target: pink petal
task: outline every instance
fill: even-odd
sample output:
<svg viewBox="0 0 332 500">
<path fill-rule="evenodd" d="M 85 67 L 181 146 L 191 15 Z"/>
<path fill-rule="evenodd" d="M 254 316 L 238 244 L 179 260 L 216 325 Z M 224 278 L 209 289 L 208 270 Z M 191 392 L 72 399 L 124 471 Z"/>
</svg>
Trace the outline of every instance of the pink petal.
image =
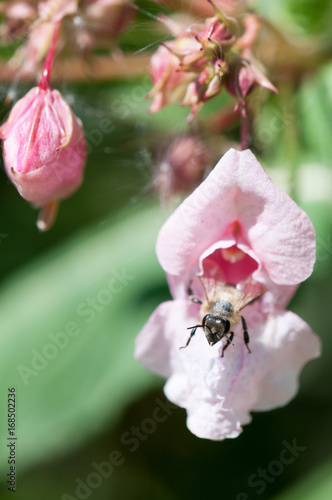
<svg viewBox="0 0 332 500">
<path fill-rule="evenodd" d="M 78 0 L 58 0 L 56 1 L 52 0 L 48 0 L 43 2 L 39 2 L 38 9 L 41 21 L 50 21 L 54 22 L 62 20 L 66 15 L 73 15 L 77 12 L 78 6 Z"/>
<path fill-rule="evenodd" d="M 291 199 L 274 184 L 250 150 L 239 152 L 232 149 L 227 152 L 207 178 L 178 208 L 165 223 L 159 234 L 156 250 L 161 264 L 167 273 L 174 275 L 184 275 L 197 266 L 200 256 L 205 250 L 217 242 L 222 240 L 230 224 L 237 220 L 242 230 L 242 236 L 264 266 L 272 280 L 278 285 L 294 285 L 304 280 L 311 274 L 315 260 L 315 233 L 309 218 Z"/>
<path fill-rule="evenodd" d="M 303 320 L 291 311 L 279 311 L 274 317 L 270 317 L 264 329 L 260 340 L 269 352 L 270 364 L 268 375 L 261 380 L 259 398 L 253 409 L 257 411 L 264 411 L 287 404 L 297 393 L 299 384 L 299 375 L 304 366 L 311 360 L 320 356 L 321 352 L 321 344 L 319 339 L 312 331 L 309 325 Z"/>
<path fill-rule="evenodd" d="M 242 430 L 242 425 L 251 422 L 250 411 L 266 410 L 285 405 L 297 392 L 300 371 L 308 361 L 320 355 L 320 342 L 305 322 L 291 312 L 278 311 L 271 315 L 266 316 L 260 313 L 258 306 L 253 305 L 244 310 L 249 329 L 252 354 L 248 354 L 242 339 L 242 333 L 239 325 L 235 329 L 234 346 L 229 346 L 224 358 L 220 358 L 221 342 L 212 347 L 208 346 L 203 333 L 198 331 L 188 348 L 183 351 L 170 350 L 170 362 L 173 372 L 165 387 L 165 392 L 169 400 L 187 409 L 188 416 L 187 427 L 199 437 L 217 440 L 236 437 Z"/>
<path fill-rule="evenodd" d="M 136 340 L 135 357 L 147 367 L 151 371 L 158 374 L 163 377 L 168 378 L 174 371 L 181 372 L 187 372 L 193 364 L 198 367 L 192 380 L 193 381 L 206 371 L 207 367 L 204 368 L 204 358 L 209 366 L 210 358 L 215 356 L 218 348 L 212 348 L 209 346 L 201 329 L 197 333 L 195 337 L 188 348 L 181 350 L 179 348 L 185 345 L 190 333 L 189 327 L 200 323 L 200 306 L 187 300 L 180 299 L 162 303 L 155 310 L 141 331 Z M 205 356 L 201 357 L 204 352 Z"/>
<path fill-rule="evenodd" d="M 136 340 L 135 357 L 137 359 L 151 371 L 165 378 L 171 375 L 170 358 L 170 345 L 169 338 L 173 331 L 176 330 L 179 317 L 183 316 L 183 311 L 187 309 L 182 301 L 168 301 L 159 305 L 153 313 L 141 331 Z"/>
</svg>

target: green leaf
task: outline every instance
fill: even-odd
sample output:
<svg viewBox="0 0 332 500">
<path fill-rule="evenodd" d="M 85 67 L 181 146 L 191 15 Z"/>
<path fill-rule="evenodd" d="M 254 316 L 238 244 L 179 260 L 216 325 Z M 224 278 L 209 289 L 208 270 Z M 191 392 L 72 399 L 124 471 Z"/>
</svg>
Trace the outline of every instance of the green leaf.
<svg viewBox="0 0 332 500">
<path fill-rule="evenodd" d="M 88 231 L 28 266 L 2 286 L 0 320 L 1 327 L 0 352 L 1 403 L 0 425 L 3 441 L 8 437 L 7 412 L 3 411 L 7 404 L 7 388 L 14 387 L 16 392 L 16 433 L 20 470 L 39 461 L 67 451 L 116 421 L 128 403 L 138 398 L 146 388 L 160 383 L 160 379 L 149 374 L 133 357 L 135 337 L 157 304 L 168 296 L 165 279 L 154 252 L 155 240 L 163 218 L 159 209 L 136 207 L 134 213 L 128 212 L 117 218 L 116 223 L 103 223 L 96 229 Z M 1 468 L 7 470 L 8 449 L 3 442 L 0 447 Z"/>
<path fill-rule="evenodd" d="M 332 12 L 330 0 L 280 0 L 277 2 L 267 2 L 263 0 L 255 0 L 255 8 L 262 14 L 270 18 L 273 23 L 279 26 L 280 29 L 299 33 L 303 35 L 316 33 L 329 35 L 330 31 L 330 27 Z"/>
<path fill-rule="evenodd" d="M 327 165 L 332 165 L 331 159 L 332 155 L 332 145 L 330 140 L 332 132 L 332 120 L 330 111 L 332 104 L 331 81 L 332 69 L 332 65 L 330 64 L 320 70 L 318 74 L 313 78 L 307 81 L 301 88 L 299 94 L 299 106 L 301 130 L 303 142 L 307 159 Z"/>
<path fill-rule="evenodd" d="M 332 496 L 332 477 L 331 472 L 332 460 L 325 464 L 308 477 L 298 483 L 292 488 L 277 496 L 275 500 L 330 500 Z"/>
</svg>

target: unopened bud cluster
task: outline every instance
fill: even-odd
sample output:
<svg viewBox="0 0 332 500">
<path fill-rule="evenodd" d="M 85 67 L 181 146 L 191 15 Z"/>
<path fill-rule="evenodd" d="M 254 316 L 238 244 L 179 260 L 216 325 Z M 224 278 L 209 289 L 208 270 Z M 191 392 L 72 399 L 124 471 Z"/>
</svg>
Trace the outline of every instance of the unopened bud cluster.
<svg viewBox="0 0 332 500">
<path fill-rule="evenodd" d="M 238 99 L 241 104 L 256 86 L 261 86 L 277 93 L 276 89 L 260 70 L 252 55 L 252 51 L 259 29 L 259 20 L 254 14 L 246 14 L 240 21 L 233 17 L 226 16 L 214 5 L 216 15 L 212 18 L 206 19 L 205 23 L 192 26 L 186 29 L 180 27 L 162 16 L 160 18 L 176 35 L 175 39 L 162 44 L 152 58 L 150 65 L 150 71 L 153 87 L 148 96 L 154 98 L 149 111 L 156 112 L 165 106 L 182 100 L 182 106 L 188 105 L 192 109 L 188 120 L 191 121 L 206 101 L 216 96 L 225 88 L 227 92 Z"/>
</svg>

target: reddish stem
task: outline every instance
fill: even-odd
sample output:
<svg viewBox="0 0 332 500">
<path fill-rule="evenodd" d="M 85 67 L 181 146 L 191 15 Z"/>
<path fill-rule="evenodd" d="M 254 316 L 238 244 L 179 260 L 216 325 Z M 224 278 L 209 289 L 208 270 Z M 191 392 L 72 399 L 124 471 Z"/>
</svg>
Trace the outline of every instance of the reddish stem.
<svg viewBox="0 0 332 500">
<path fill-rule="evenodd" d="M 41 90 L 45 90 L 50 89 L 50 75 L 51 69 L 55 54 L 56 46 L 61 26 L 61 20 L 55 23 L 54 31 L 52 37 L 52 38 L 45 62 L 39 87 Z"/>
<path fill-rule="evenodd" d="M 241 106 L 241 149 L 242 151 L 248 148 L 249 128 L 249 120 L 246 106 L 244 102 L 243 102 Z"/>
</svg>

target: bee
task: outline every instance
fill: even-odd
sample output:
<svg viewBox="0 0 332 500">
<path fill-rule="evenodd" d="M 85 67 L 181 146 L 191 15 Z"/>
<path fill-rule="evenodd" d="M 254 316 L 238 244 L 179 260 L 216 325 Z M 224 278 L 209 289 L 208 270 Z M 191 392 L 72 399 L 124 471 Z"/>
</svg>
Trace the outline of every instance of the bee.
<svg viewBox="0 0 332 500">
<path fill-rule="evenodd" d="M 244 318 L 241 314 L 241 310 L 246 306 L 251 304 L 264 294 L 266 289 L 263 285 L 250 279 L 242 283 L 237 288 L 233 285 L 222 283 L 215 283 L 212 295 L 208 297 L 204 283 L 202 278 L 200 278 L 206 300 L 202 301 L 194 295 L 190 285 L 188 289 L 188 294 L 191 301 L 201 305 L 201 311 L 202 323 L 188 328 L 192 330 L 185 346 L 179 348 L 181 349 L 186 348 L 195 334 L 198 328 L 203 328 L 208 343 L 212 346 L 224 338 L 228 342 L 223 346 L 221 357 L 224 357 L 224 352 L 230 344 L 234 345 L 233 342 L 234 333 L 232 329 L 241 319 L 243 330 L 243 337 L 244 343 L 249 353 L 251 353 L 249 346 L 249 335 L 246 322 Z"/>
</svg>

